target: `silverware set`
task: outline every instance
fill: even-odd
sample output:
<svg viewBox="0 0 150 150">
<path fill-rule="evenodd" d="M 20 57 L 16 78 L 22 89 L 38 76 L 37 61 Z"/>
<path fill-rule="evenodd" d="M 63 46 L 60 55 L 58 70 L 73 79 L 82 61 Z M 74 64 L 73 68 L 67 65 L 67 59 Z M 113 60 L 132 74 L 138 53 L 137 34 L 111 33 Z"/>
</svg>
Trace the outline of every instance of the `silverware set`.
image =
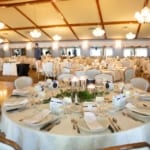
<svg viewBox="0 0 150 150">
<path fill-rule="evenodd" d="M 73 129 L 77 131 L 77 133 L 80 133 L 80 130 L 78 125 L 78 121 L 74 119 L 71 119 L 71 123 L 73 124 Z"/>
<path fill-rule="evenodd" d="M 121 131 L 121 129 L 119 125 L 118 126 L 118 122 L 116 118 L 112 117 L 108 117 L 108 119 L 110 124 L 108 128 L 109 128 L 111 132 L 117 132 Z"/>
<path fill-rule="evenodd" d="M 45 125 L 40 128 L 40 130 L 49 131 L 54 127 L 59 124 L 61 123 L 60 119 L 57 119 L 52 122 L 49 122 L 45 124 Z"/>
</svg>

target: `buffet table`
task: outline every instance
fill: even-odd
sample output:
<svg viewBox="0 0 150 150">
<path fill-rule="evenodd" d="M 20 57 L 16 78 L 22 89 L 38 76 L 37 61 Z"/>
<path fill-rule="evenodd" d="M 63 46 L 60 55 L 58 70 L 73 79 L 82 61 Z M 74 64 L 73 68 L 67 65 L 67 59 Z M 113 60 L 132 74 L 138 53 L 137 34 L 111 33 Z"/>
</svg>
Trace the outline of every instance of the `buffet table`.
<svg viewBox="0 0 150 150">
<path fill-rule="evenodd" d="M 54 126 L 49 131 L 45 130 L 40 130 L 44 123 L 34 124 L 27 122 L 28 119 L 41 112 L 44 110 L 50 110 L 50 103 L 42 104 L 44 103 L 30 105 L 32 104 L 28 103 L 24 109 L 19 109 L 12 111 L 6 111 L 6 107 L 5 102 L 2 108 L 2 129 L 5 133 L 7 137 L 17 142 L 21 146 L 23 150 L 84 150 L 94 150 L 114 145 L 130 143 L 144 141 L 150 142 L 150 115 L 142 116 L 142 122 L 136 115 L 135 119 L 121 112 L 127 112 L 126 108 L 122 109 L 113 109 L 112 104 L 113 103 L 107 102 L 100 105 L 100 110 L 96 114 L 97 117 L 108 119 L 108 124 L 111 124 L 109 118 L 115 118 L 117 126 L 119 126 L 119 131 L 112 132 L 108 125 L 101 130 L 87 130 L 87 127 L 83 125 L 83 111 L 80 111 L 82 107 L 81 105 L 74 105 L 76 104 L 67 105 L 67 110 L 62 113 L 58 115 L 54 114 L 50 112 L 46 120 L 49 121 L 54 119 L 60 119 L 59 123 Z M 12 96 L 7 101 L 21 101 L 28 100 L 29 102 L 32 100 L 31 96 L 24 97 Z M 76 120 L 78 124 L 75 130 L 74 125 L 72 120 Z M 51 89 L 50 92 L 54 92 L 54 89 Z"/>
</svg>

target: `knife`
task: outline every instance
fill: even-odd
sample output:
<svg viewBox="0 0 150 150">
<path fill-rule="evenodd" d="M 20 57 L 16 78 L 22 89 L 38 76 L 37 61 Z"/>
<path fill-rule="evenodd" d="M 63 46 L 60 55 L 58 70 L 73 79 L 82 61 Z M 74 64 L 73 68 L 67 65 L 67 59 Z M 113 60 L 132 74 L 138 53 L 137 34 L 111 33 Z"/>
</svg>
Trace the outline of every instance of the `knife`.
<svg viewBox="0 0 150 150">
<path fill-rule="evenodd" d="M 136 118 L 132 116 L 132 115 L 128 113 L 127 116 L 134 120 L 134 121 L 138 121 L 142 123 L 144 123 L 144 121 Z"/>
<path fill-rule="evenodd" d="M 60 120 L 58 118 L 52 121 L 50 121 L 45 124 L 41 127 L 40 126 L 40 130 L 46 130 L 47 131 L 49 127 L 53 125 L 54 124 L 56 124 L 54 123 L 58 121 L 56 120 Z"/>
<path fill-rule="evenodd" d="M 11 112 L 19 110 L 19 108 L 16 108 L 12 109 L 6 110 L 6 112 Z"/>
<path fill-rule="evenodd" d="M 109 125 L 108 127 L 111 132 L 114 133 L 115 131 L 113 127 L 111 126 L 113 125 Z"/>
<path fill-rule="evenodd" d="M 139 122 L 144 123 L 144 121 L 136 118 L 131 115 L 131 114 L 124 112 L 122 112 L 123 115 L 128 117 L 135 121 L 141 121 Z"/>
</svg>

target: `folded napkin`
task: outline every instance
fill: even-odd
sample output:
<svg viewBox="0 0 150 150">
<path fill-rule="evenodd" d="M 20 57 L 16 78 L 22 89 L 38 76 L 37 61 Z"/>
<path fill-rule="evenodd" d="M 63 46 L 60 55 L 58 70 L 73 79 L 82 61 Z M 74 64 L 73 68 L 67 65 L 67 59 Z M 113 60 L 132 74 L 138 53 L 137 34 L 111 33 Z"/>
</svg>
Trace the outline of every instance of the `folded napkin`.
<svg viewBox="0 0 150 150">
<path fill-rule="evenodd" d="M 12 91 L 12 95 L 18 95 L 25 96 L 29 94 L 29 90 L 25 89 L 15 89 Z"/>
<path fill-rule="evenodd" d="M 50 109 L 52 112 L 53 113 L 58 114 L 63 113 L 64 109 L 64 101 L 57 98 L 52 97 L 50 103 Z"/>
<path fill-rule="evenodd" d="M 4 106 L 8 107 L 12 107 L 17 106 L 25 105 L 30 101 L 28 99 L 24 99 L 24 100 L 10 101 L 6 101 L 4 104 Z"/>
<path fill-rule="evenodd" d="M 94 130 L 103 129 L 104 128 L 98 121 L 94 113 L 90 112 L 84 112 L 84 119 L 86 123 L 89 128 L 89 129 Z"/>
<path fill-rule="evenodd" d="M 92 112 L 95 111 L 93 112 L 97 111 L 97 107 L 96 103 L 92 102 L 84 102 L 83 105 L 83 111 L 88 112 Z"/>
<path fill-rule="evenodd" d="M 25 123 L 32 124 L 37 124 L 44 120 L 44 119 L 49 115 L 50 111 L 49 109 L 45 109 L 43 110 L 37 114 L 33 116 L 30 118 L 24 120 Z"/>
</svg>

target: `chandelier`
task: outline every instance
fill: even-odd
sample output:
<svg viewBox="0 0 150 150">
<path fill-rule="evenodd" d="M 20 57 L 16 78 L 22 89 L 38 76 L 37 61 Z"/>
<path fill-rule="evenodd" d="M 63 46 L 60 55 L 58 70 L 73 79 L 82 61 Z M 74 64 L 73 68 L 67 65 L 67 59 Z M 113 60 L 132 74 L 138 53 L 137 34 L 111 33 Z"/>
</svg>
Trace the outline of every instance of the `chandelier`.
<svg viewBox="0 0 150 150">
<path fill-rule="evenodd" d="M 34 30 L 30 32 L 30 36 L 33 38 L 39 38 L 41 36 L 41 32 L 39 30 L 35 29 Z"/>
<path fill-rule="evenodd" d="M 60 36 L 56 34 L 56 35 L 53 36 L 53 40 L 56 41 L 57 41 L 61 40 L 61 36 Z"/>
<path fill-rule="evenodd" d="M 103 29 L 99 28 L 95 28 L 93 31 L 93 35 L 97 37 L 99 36 L 103 36 L 105 32 Z"/>
<path fill-rule="evenodd" d="M 136 35 L 134 33 L 130 32 L 126 34 L 126 39 L 130 39 L 128 40 L 134 39 Z"/>
<path fill-rule="evenodd" d="M 139 23 L 150 23 L 150 9 L 148 7 L 144 7 L 140 12 L 136 12 L 135 15 L 135 17 Z"/>
</svg>

